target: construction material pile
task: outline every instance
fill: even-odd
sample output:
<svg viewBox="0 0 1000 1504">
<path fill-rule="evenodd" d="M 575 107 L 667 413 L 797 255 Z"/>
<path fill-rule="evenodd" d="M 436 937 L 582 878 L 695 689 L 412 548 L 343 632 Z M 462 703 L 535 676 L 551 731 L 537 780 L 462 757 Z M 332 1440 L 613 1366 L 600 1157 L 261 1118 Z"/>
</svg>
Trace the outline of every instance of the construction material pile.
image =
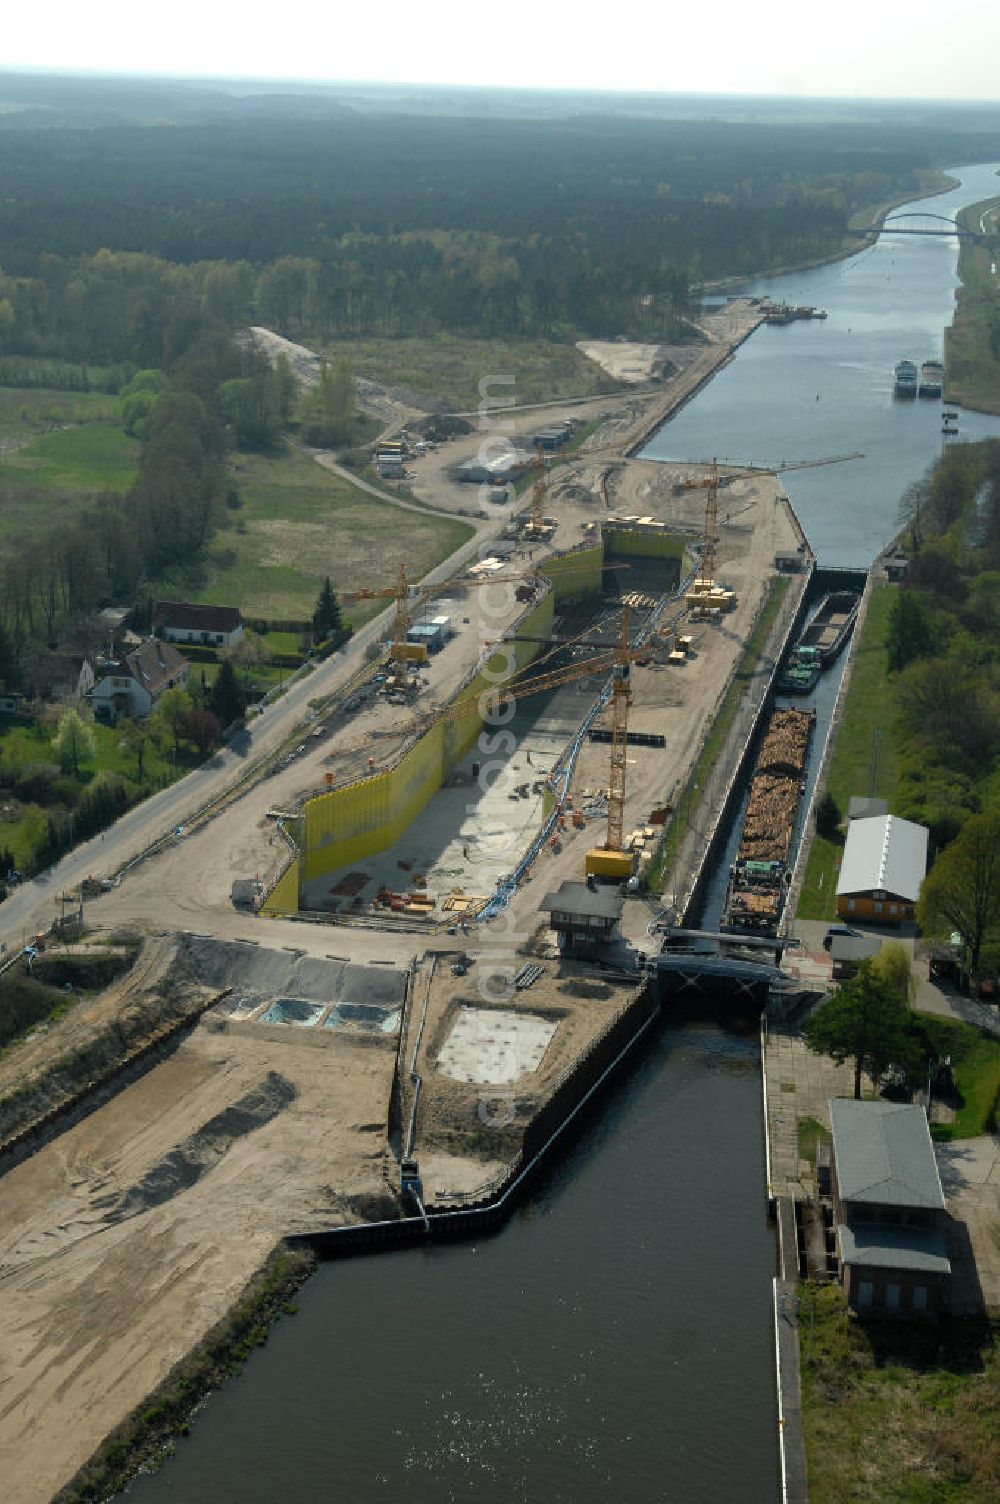
<svg viewBox="0 0 1000 1504">
<path fill-rule="evenodd" d="M 801 777 L 805 764 L 809 741 L 815 720 L 815 712 L 791 708 L 774 710 L 761 749 L 756 769 L 757 773 L 786 773 Z"/>
</svg>

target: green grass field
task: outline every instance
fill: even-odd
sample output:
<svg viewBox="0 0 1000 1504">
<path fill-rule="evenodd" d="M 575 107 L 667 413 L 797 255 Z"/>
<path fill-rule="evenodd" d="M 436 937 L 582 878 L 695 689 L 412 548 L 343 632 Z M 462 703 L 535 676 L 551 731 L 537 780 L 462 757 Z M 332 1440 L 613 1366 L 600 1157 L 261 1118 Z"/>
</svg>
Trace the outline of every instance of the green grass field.
<svg viewBox="0 0 1000 1504">
<path fill-rule="evenodd" d="M 799 1330 L 802 1365 L 802 1398 L 810 1501 L 822 1504 L 990 1504 L 1000 1496 L 1000 1330 L 996 1323 L 969 1321 L 860 1323 L 848 1315 L 842 1290 L 836 1284 L 800 1286 Z"/>
<path fill-rule="evenodd" d="M 232 476 L 243 503 L 239 511 L 225 511 L 201 567 L 155 582 L 157 594 L 177 593 L 190 600 L 238 605 L 246 615 L 303 620 L 311 616 L 323 578 L 328 574 L 338 595 L 361 587 L 379 588 L 391 585 L 402 561 L 415 580 L 472 535 L 467 524 L 401 508 L 360 491 L 290 447 L 274 457 L 241 454 L 231 462 Z M 385 607 L 378 601 L 345 612 L 356 626 Z"/>
<path fill-rule="evenodd" d="M 994 1130 L 991 1125 L 1000 1097 L 1000 1039 L 961 1021 L 941 1018 L 933 1015 L 934 1038 L 940 1039 L 939 1054 L 950 1056 L 957 1088 L 962 1100 L 953 1124 L 935 1124 L 932 1130 L 934 1138 L 943 1141 L 977 1136 Z"/>
<path fill-rule="evenodd" d="M 9 442 L 19 445 L 0 454 L 0 546 L 30 538 L 36 531 L 49 531 L 60 518 L 73 516 L 84 503 L 106 491 L 125 491 L 135 478 L 140 446 L 109 418 L 98 421 L 78 423 L 38 435 L 22 443 L 14 437 Z M 76 404 L 85 401 L 82 394 L 70 394 L 68 400 Z M 18 398 L 40 395 L 36 393 L 17 393 Z M 115 399 L 99 398 L 99 404 Z"/>
<path fill-rule="evenodd" d="M 948 399 L 987 412 L 1000 413 L 1000 348 L 998 344 L 998 298 L 1000 294 L 1000 278 L 992 270 L 997 253 L 981 243 L 963 240 L 960 247 L 959 274 L 961 282 L 954 321 L 945 336 Z M 996 231 L 998 218 L 997 200 L 988 200 L 972 206 L 960 215 L 960 222 L 978 231 L 982 214 L 993 204 L 986 222 Z"/>
<path fill-rule="evenodd" d="M 827 784 L 845 818 L 850 798 L 855 795 L 872 795 L 888 799 L 892 809 L 897 787 L 897 763 L 890 729 L 891 704 L 886 692 L 886 637 L 894 587 L 884 586 L 874 589 L 856 652 L 844 716 L 838 731 Z M 835 887 L 843 846 L 817 836 L 813 839 L 797 916 L 806 919 L 831 919 L 835 917 Z M 877 733 L 878 750 L 875 787 L 870 786 Z"/>
<path fill-rule="evenodd" d="M 492 399 L 511 398 L 518 404 L 593 395 L 618 389 L 597 364 L 582 354 L 573 344 L 539 340 L 513 340 L 463 339 L 442 334 L 424 338 L 394 339 L 360 339 L 339 343 L 325 353 L 332 357 L 346 356 L 353 374 L 408 391 L 424 406 L 465 412 L 477 409 L 482 399 L 479 384 L 484 378 L 514 376 L 513 384 L 496 383 L 488 389 Z"/>
<path fill-rule="evenodd" d="M 119 421 L 120 398 L 97 392 L 70 392 L 46 389 L 25 389 L 0 386 L 0 446 L 20 444 L 63 425 Z"/>
</svg>

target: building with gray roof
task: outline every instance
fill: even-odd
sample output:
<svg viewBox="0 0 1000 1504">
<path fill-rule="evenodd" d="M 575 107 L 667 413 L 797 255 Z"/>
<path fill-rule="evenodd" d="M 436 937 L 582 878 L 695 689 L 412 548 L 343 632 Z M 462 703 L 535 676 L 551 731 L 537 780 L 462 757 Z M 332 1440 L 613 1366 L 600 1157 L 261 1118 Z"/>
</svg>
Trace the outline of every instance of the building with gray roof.
<svg viewBox="0 0 1000 1504">
<path fill-rule="evenodd" d="M 830 1102 L 832 1133 L 832 1180 L 839 1266 L 850 1305 L 860 1311 L 921 1315 L 945 1309 L 951 1266 L 948 1254 L 946 1205 L 924 1108 L 890 1102 L 837 1099 Z"/>
</svg>

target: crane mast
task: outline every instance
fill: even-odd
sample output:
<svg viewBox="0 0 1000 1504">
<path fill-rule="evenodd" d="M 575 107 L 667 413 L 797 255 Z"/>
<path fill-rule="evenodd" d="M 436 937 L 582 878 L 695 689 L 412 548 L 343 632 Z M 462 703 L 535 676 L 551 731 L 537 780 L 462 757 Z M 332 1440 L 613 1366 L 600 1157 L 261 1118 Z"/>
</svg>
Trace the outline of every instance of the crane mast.
<svg viewBox="0 0 1000 1504">
<path fill-rule="evenodd" d="M 624 813 L 626 786 L 626 760 L 629 710 L 631 698 L 629 627 L 629 614 L 627 608 L 623 613 L 621 635 L 615 661 L 612 695 L 612 736 L 609 779 L 607 837 L 604 849 L 613 852 L 621 852 L 624 830 Z"/>
</svg>

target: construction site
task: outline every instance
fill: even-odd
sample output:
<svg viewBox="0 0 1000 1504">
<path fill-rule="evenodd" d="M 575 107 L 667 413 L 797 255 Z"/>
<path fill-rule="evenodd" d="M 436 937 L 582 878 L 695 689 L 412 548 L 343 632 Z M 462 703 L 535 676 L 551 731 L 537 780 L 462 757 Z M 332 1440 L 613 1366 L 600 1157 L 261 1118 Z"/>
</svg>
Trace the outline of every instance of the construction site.
<svg viewBox="0 0 1000 1504">
<path fill-rule="evenodd" d="M 756 717 L 803 601 L 812 557 L 775 474 L 640 462 L 625 452 L 643 437 L 637 408 L 607 453 L 607 424 L 591 433 L 596 450 L 531 462 L 526 484 L 471 556 L 425 584 L 400 577 L 364 598 L 384 597 L 389 612 L 279 751 L 220 800 L 88 881 L 86 931 L 142 937 L 141 960 L 114 991 L 76 1008 L 0 1061 L 0 1158 L 1 1261 L 10 1340 L 0 1366 L 0 1465 L 20 1504 L 49 1499 L 240 1296 L 270 1250 L 287 1236 L 309 1241 L 483 1213 L 510 1187 L 652 1017 L 645 965 L 660 943 L 649 932 L 665 883 L 680 895 L 699 869 L 711 836 L 711 809 L 690 817 L 702 753 L 725 704 Z M 133 1018 L 136 1047 L 121 1055 L 122 1028 Z"/>
</svg>

